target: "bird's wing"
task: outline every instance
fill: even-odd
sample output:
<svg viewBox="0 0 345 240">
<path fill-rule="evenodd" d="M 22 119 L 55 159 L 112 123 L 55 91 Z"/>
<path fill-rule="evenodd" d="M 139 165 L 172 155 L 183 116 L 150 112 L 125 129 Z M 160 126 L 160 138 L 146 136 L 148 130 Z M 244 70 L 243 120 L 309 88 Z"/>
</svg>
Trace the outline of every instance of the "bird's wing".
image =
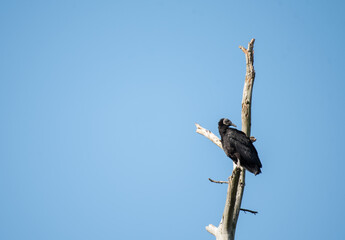
<svg viewBox="0 0 345 240">
<path fill-rule="evenodd" d="M 227 136 L 229 137 L 230 142 L 232 142 L 236 149 L 236 153 L 237 152 L 240 154 L 241 158 L 250 164 L 259 164 L 260 168 L 261 167 L 261 163 L 259 159 L 258 154 L 252 142 L 243 132 L 236 129 L 230 128 L 229 128 L 227 132 Z"/>
</svg>

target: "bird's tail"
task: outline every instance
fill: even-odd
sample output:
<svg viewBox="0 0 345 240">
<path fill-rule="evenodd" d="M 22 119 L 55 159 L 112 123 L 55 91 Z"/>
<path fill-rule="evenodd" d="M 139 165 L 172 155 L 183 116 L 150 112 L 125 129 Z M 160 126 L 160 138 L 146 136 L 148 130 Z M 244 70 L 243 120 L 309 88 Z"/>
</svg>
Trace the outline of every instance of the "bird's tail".
<svg viewBox="0 0 345 240">
<path fill-rule="evenodd" d="M 261 171 L 259 167 L 255 172 L 253 172 L 255 176 L 261 173 Z"/>
</svg>

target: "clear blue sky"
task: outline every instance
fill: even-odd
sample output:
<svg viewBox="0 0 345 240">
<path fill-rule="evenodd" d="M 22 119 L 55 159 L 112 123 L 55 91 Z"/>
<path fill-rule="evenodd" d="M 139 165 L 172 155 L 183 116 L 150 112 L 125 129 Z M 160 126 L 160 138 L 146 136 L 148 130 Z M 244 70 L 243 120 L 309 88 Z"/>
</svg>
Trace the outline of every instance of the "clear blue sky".
<svg viewBox="0 0 345 240">
<path fill-rule="evenodd" d="M 195 121 L 217 134 L 217 121 L 226 116 L 240 127 L 241 102 L 246 60 L 238 45 L 246 46 L 251 38 L 255 38 L 255 68 L 257 72 L 253 95 L 252 133 L 258 140 L 255 144 L 263 164 L 262 175 L 248 174 L 242 207 L 260 211 L 257 216 L 241 213 L 236 234 L 238 240 L 251 239 L 265 240 L 274 239 L 342 239 L 345 234 L 344 142 L 345 104 L 344 54 L 345 20 L 343 1 L 254 1 L 212 0 L 168 1 L 72 1 L 1 1 L 0 6 L 0 193 L 0 240 L 72 240 L 145 239 L 149 240 L 214 239 L 204 228 L 208 224 L 218 225 L 224 206 L 226 186 L 211 184 L 207 179 L 225 180 L 231 173 L 232 163 L 219 148 L 202 136 L 195 133 Z"/>
</svg>

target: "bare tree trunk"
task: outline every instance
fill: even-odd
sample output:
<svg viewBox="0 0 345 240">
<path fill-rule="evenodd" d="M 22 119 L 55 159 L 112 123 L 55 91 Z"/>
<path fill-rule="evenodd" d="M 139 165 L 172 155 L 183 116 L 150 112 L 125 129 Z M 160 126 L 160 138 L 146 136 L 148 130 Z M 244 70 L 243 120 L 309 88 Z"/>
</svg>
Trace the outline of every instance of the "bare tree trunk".
<svg viewBox="0 0 345 240">
<path fill-rule="evenodd" d="M 227 196 L 223 214 L 221 221 L 218 228 L 211 224 L 206 227 L 206 230 L 215 236 L 217 240 L 234 240 L 237 222 L 240 210 L 245 183 L 245 170 L 241 167 L 234 165 L 234 169 L 231 176 L 229 178 Z M 240 45 L 240 49 L 245 53 L 246 59 L 246 74 L 242 102 L 242 131 L 250 138 L 251 121 L 251 108 L 252 92 L 255 75 L 253 64 L 253 52 L 254 38 L 249 42 L 247 50 Z M 196 124 L 197 129 L 196 132 L 201 134 L 208 138 L 218 146 L 222 148 L 219 138 L 209 131 L 203 128 L 198 124 Z M 255 138 L 251 138 L 254 142 Z"/>
<path fill-rule="evenodd" d="M 255 77 L 255 72 L 253 64 L 254 62 L 253 51 L 253 47 L 255 39 L 253 39 L 249 42 L 248 47 L 248 49 L 246 49 L 241 46 L 240 45 L 240 49 L 245 53 L 246 61 L 246 71 L 245 82 L 243 91 L 242 106 L 242 112 L 241 116 L 242 120 L 242 131 L 249 137 L 250 137 L 251 125 L 251 107 L 252 95 L 253 85 Z"/>
</svg>

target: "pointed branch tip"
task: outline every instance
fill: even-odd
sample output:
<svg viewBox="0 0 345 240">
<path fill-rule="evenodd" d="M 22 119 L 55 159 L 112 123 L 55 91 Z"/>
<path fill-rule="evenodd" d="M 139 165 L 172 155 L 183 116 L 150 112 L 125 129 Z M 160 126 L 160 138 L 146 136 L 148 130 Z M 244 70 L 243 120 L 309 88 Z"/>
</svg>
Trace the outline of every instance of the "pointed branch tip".
<svg viewBox="0 0 345 240">
<path fill-rule="evenodd" d="M 227 184 L 230 182 L 226 181 L 216 181 L 210 178 L 208 178 L 209 181 L 215 183 L 223 184 Z"/>
<path fill-rule="evenodd" d="M 240 210 L 246 212 L 244 213 L 249 212 L 255 215 L 259 213 L 256 211 L 251 210 L 247 209 L 240 208 Z"/>
<path fill-rule="evenodd" d="M 248 51 L 247 52 L 247 48 L 246 50 L 243 46 L 239 46 L 240 50 L 241 49 L 246 55 Z"/>
</svg>

